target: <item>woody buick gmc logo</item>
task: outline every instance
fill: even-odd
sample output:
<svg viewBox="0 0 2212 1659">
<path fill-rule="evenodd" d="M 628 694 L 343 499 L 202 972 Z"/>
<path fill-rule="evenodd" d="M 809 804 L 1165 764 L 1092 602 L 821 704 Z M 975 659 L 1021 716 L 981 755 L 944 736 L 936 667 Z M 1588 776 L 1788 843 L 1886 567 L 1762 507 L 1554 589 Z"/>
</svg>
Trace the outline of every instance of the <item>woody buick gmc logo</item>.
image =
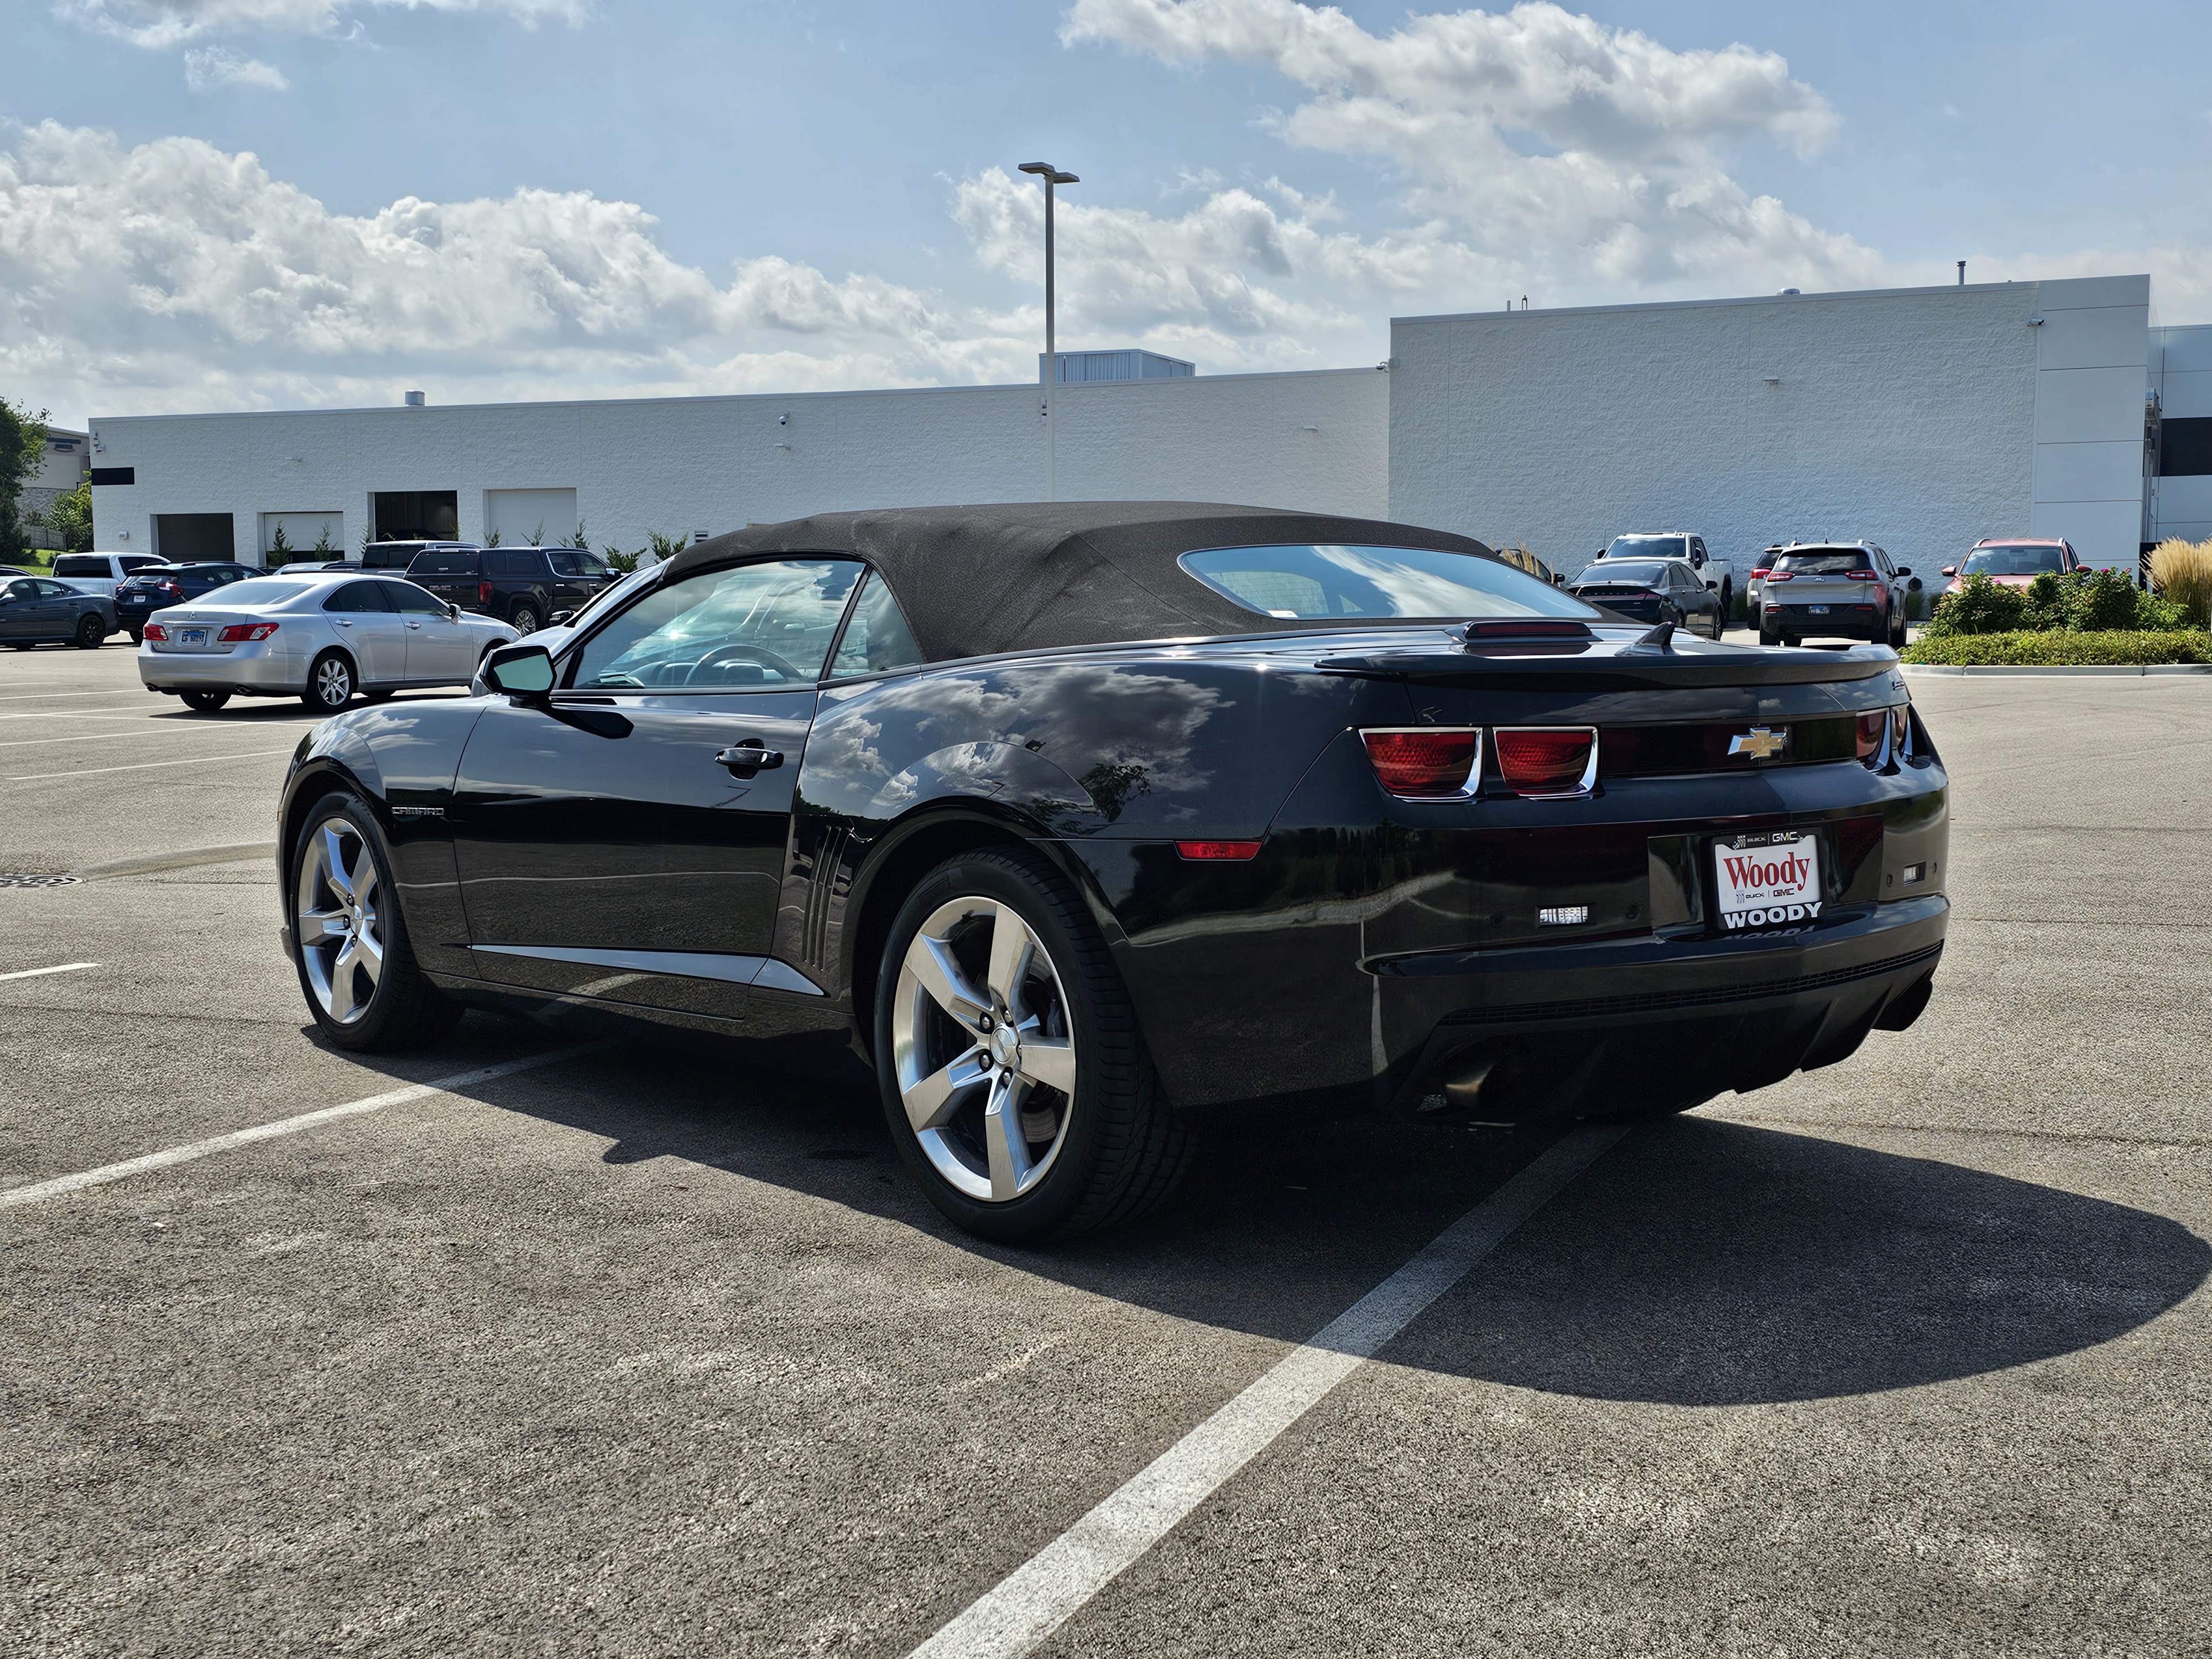
<svg viewBox="0 0 2212 1659">
<path fill-rule="evenodd" d="M 1734 930 L 1798 923 L 1817 916 L 1821 904 L 1818 843 L 1808 831 L 1784 831 L 1740 837 L 1716 846 L 1716 877 L 1723 927 Z"/>
</svg>

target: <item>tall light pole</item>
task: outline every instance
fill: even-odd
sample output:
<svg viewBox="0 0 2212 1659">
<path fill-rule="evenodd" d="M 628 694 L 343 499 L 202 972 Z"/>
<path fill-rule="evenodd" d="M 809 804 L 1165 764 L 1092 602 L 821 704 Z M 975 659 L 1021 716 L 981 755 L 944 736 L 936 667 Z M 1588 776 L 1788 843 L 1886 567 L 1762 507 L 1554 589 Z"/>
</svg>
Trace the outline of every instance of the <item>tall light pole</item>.
<svg viewBox="0 0 2212 1659">
<path fill-rule="evenodd" d="M 1039 175 L 1044 186 L 1045 233 L 1046 349 L 1041 370 L 1042 408 L 1048 430 L 1048 501 L 1056 500 L 1056 427 L 1052 413 L 1053 387 L 1057 382 L 1054 220 L 1054 186 L 1080 182 L 1077 175 L 1060 170 L 1047 161 L 1020 163 L 1021 172 Z"/>
</svg>

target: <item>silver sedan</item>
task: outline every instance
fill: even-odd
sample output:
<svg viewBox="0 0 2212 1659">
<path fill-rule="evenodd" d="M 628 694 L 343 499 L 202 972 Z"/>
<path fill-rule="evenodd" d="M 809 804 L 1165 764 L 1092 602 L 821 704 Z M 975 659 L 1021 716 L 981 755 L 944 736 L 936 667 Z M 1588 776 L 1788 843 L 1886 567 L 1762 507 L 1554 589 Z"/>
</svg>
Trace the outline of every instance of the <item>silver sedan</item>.
<svg viewBox="0 0 2212 1659">
<path fill-rule="evenodd" d="M 519 637 L 505 623 L 461 611 L 401 578 L 348 573 L 309 573 L 251 578 L 161 611 L 148 623 L 137 658 L 142 681 L 149 690 L 180 696 L 191 708 L 212 713 L 234 696 L 296 696 L 316 713 L 337 713 L 359 691 L 374 702 L 404 689 L 468 685 L 486 651 Z"/>
</svg>

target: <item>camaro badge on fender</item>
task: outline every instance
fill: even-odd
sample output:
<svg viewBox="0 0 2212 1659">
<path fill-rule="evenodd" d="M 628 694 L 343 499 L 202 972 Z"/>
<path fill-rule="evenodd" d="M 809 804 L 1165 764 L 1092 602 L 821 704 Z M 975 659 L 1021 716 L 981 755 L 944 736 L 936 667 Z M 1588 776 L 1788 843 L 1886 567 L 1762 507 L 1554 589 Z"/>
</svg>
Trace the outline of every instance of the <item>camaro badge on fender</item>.
<svg viewBox="0 0 2212 1659">
<path fill-rule="evenodd" d="M 1727 752 L 1729 757 L 1748 757 L 1757 760 L 1771 759 L 1786 746 L 1788 732 L 1760 727 L 1732 738 Z"/>
</svg>

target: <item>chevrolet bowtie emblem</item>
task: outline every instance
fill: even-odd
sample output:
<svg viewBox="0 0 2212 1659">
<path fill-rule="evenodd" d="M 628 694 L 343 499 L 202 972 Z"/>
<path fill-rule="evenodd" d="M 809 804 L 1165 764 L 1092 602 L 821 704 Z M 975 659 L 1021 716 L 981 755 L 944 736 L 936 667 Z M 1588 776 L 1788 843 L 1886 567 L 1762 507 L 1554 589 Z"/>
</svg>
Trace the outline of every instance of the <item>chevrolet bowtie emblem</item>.
<svg viewBox="0 0 2212 1659">
<path fill-rule="evenodd" d="M 1771 759 L 1786 747 L 1787 732 L 1765 728 L 1754 728 L 1749 732 L 1732 737 L 1727 751 L 1729 757 L 1748 757 L 1757 760 Z"/>
</svg>

